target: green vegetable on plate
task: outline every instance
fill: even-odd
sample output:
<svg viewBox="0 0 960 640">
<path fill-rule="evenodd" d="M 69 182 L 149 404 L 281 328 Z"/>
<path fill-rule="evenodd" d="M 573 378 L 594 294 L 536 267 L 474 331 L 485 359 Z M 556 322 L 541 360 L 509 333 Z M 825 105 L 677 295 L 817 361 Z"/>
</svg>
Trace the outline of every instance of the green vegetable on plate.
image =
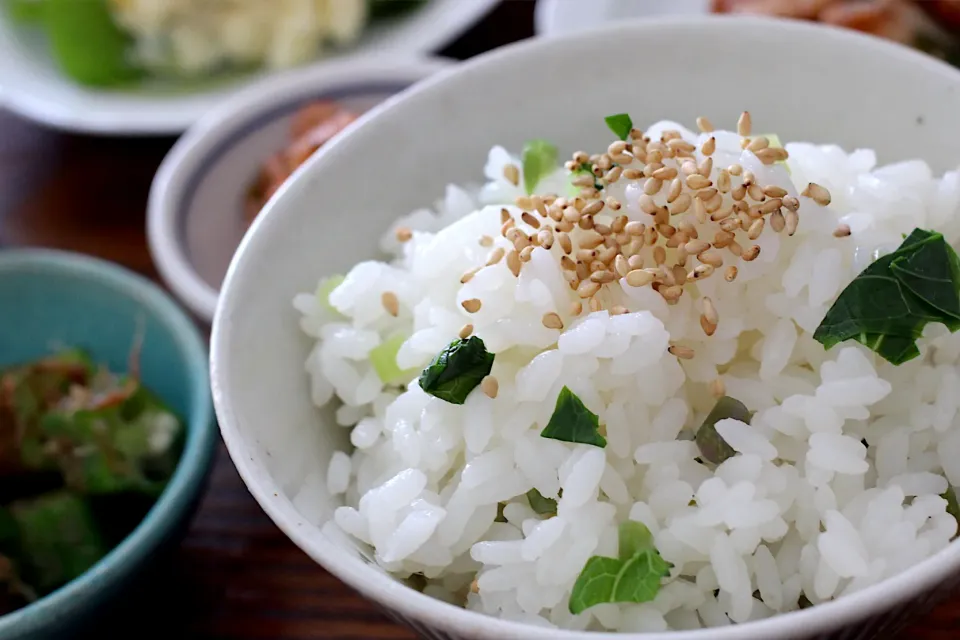
<svg viewBox="0 0 960 640">
<path fill-rule="evenodd" d="M 370 362 L 381 381 L 386 384 L 394 384 L 401 381 L 409 376 L 411 372 L 402 370 L 398 366 L 396 360 L 397 353 L 406 339 L 404 335 L 396 334 L 371 350 L 369 354 Z"/>
<path fill-rule="evenodd" d="M 572 392 L 568 387 L 564 386 L 558 396 L 554 411 L 546 426 L 541 433 L 542 437 L 574 443 L 588 444 L 602 448 L 606 447 L 606 441 L 599 431 L 599 418 L 586 407 L 577 395 Z"/>
<path fill-rule="evenodd" d="M 673 565 L 663 560 L 653 543 L 653 538 L 646 526 L 636 521 L 627 521 L 620 524 L 618 533 L 619 549 L 617 558 L 594 556 L 588 560 L 573 586 L 569 603 L 569 611 L 576 615 L 598 604 L 607 603 L 640 603 L 652 601 L 659 591 L 663 578 L 668 576 Z"/>
<path fill-rule="evenodd" d="M 534 488 L 527 492 L 526 494 L 530 507 L 539 515 L 555 515 L 557 511 L 557 501 L 543 496 L 538 490 Z"/>
<path fill-rule="evenodd" d="M 853 339 L 863 344 L 893 364 L 898 365 L 917 357 L 920 353 L 915 343 L 928 323 L 942 323 L 953 333 L 960 327 L 960 261 L 955 251 L 939 233 L 915 228 L 897 250 L 876 260 L 844 289 L 812 336 L 827 349 L 846 340 Z"/>
<path fill-rule="evenodd" d="M 473 336 L 466 339 L 459 339 L 454 341 L 440 352 L 422 372 L 419 378 L 419 385 L 427 393 L 453 404 L 463 404 L 468 396 L 492 370 L 495 355 L 487 351 L 483 342 L 479 337 Z"/>
</svg>

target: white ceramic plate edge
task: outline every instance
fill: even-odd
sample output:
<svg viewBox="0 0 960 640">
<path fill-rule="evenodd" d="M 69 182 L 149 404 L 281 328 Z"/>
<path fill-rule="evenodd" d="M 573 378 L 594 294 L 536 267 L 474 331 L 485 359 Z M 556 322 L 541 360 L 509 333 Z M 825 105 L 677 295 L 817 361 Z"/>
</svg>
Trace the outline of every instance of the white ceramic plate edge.
<svg viewBox="0 0 960 640">
<path fill-rule="evenodd" d="M 78 133 L 122 136 L 179 134 L 196 122 L 207 112 L 233 93 L 274 74 L 263 73 L 196 93 L 159 99 L 159 103 L 144 95 L 91 90 L 62 81 L 60 88 L 54 87 L 46 96 L 23 90 L 15 84 L 18 73 L 1 70 L 6 61 L 0 59 L 0 106 L 26 118 L 53 128 Z M 375 27 L 371 39 L 352 52 L 307 64 L 299 69 L 310 69 L 328 66 L 343 58 L 359 56 L 365 57 L 387 52 L 399 52 L 408 56 L 428 54 L 450 43 L 493 9 L 500 0 L 434 0 L 414 14 L 401 20 L 394 28 L 386 25 Z M 21 49 L 12 42 L 11 25 L 3 23 L 0 27 L 0 50 L 10 49 L 4 57 L 12 59 L 14 64 Z M 57 93 L 76 96 L 74 108 L 52 99 Z"/>
<path fill-rule="evenodd" d="M 161 278 L 179 300 L 205 322 L 212 322 L 219 292 L 198 274 L 191 263 L 182 244 L 180 221 L 180 203 L 189 182 L 209 152 L 247 122 L 251 109 L 304 93 L 307 87 L 317 90 L 342 83 L 356 83 L 368 79 L 408 80 L 412 83 L 452 66 L 454 61 L 437 57 L 410 56 L 366 56 L 334 60 L 325 65 L 306 68 L 267 78 L 243 89 L 230 100 L 211 111 L 181 137 L 163 160 L 151 185 L 147 210 L 147 238 L 150 252 Z"/>
</svg>

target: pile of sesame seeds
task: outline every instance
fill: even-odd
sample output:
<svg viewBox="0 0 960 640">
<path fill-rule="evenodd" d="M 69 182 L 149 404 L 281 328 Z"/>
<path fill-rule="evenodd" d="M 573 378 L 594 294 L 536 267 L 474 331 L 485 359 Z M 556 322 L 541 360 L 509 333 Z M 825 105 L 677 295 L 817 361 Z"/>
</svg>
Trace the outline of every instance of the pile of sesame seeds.
<svg viewBox="0 0 960 640">
<path fill-rule="evenodd" d="M 549 194 L 517 197 L 518 216 L 502 208 L 500 233 L 513 248 L 495 247 L 491 236 L 480 237 L 479 245 L 491 248 L 486 264 L 464 273 L 460 282 L 467 283 L 478 270 L 504 261 L 513 275 L 518 277 L 536 247 L 547 249 L 558 259 L 564 278 L 576 295 L 568 310 L 548 312 L 541 317 L 544 327 L 563 330 L 564 316 L 575 317 L 588 310 L 620 314 L 628 311 L 616 301 L 623 299 L 607 286 L 622 280 L 631 287 L 652 287 L 669 305 L 677 304 L 690 285 L 721 273 L 724 280 L 733 283 L 739 272 L 733 261 L 754 261 L 762 249 L 756 242 L 763 232 L 794 235 L 800 222 L 800 201 L 780 186 L 759 184 L 755 175 L 738 164 L 714 168 L 715 137 L 709 137 L 701 146 L 699 163 L 695 145 L 683 139 L 680 131 L 666 130 L 656 141 L 633 128 L 626 139 L 613 142 L 603 154 L 576 152 L 564 166 L 574 174 L 573 185 L 580 190 L 573 198 Z M 785 161 L 789 156 L 785 148 L 771 146 L 767 136 L 753 136 L 750 114 L 743 111 L 736 125 L 742 148 L 751 151 L 765 166 Z M 640 195 L 636 206 L 647 216 L 633 221 L 624 212 L 624 204 L 607 191 L 613 184 L 636 183 Z M 707 337 L 715 332 L 720 318 L 710 297 L 700 297 L 700 324 Z M 825 207 L 832 199 L 826 188 L 811 182 L 800 194 Z M 510 163 L 503 170 L 504 178 L 518 186 L 521 171 Z M 483 301 L 473 297 L 460 303 L 469 314 L 478 312 Z M 691 348 L 674 345 L 669 350 L 678 358 L 693 358 Z M 696 123 L 702 134 L 715 131 L 711 123 L 701 116 Z M 833 234 L 839 238 L 850 234 L 849 227 L 840 226 Z M 399 229 L 396 236 L 401 242 L 410 238 L 409 230 Z M 474 328 L 467 324 L 459 334 L 467 338 Z"/>
</svg>

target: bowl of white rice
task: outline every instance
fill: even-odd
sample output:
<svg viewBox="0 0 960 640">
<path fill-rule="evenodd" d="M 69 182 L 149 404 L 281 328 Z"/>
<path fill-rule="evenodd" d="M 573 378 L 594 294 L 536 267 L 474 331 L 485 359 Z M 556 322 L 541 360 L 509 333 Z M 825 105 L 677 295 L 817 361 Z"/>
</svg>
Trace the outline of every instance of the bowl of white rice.
<svg viewBox="0 0 960 640">
<path fill-rule="evenodd" d="M 402 621 L 431 638 L 600 638 L 612 633 L 667 639 L 884 638 L 952 590 L 960 578 L 956 488 L 960 483 L 960 173 L 960 72 L 906 48 L 838 29 L 762 19 L 709 17 L 650 20 L 507 47 L 428 80 L 365 115 L 351 133 L 325 147 L 276 194 L 240 245 L 225 280 L 213 325 L 210 377 L 224 441 L 248 487 L 272 519 L 319 564 Z"/>
</svg>

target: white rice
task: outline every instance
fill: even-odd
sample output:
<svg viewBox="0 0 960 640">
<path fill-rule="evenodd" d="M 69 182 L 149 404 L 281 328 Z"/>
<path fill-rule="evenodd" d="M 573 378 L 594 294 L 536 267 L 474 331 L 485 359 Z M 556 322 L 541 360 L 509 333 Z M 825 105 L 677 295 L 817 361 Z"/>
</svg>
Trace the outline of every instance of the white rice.
<svg viewBox="0 0 960 640">
<path fill-rule="evenodd" d="M 756 173 L 760 185 L 778 184 L 794 195 L 811 180 L 829 188 L 834 200 L 828 208 L 801 197 L 801 224 L 795 237 L 766 230 L 757 242 L 763 251 L 755 262 L 736 261 L 740 277 L 728 284 L 719 274 L 696 284 L 699 294 L 712 297 L 721 318 L 715 336 L 704 336 L 691 294 L 672 307 L 651 289 L 608 284 L 629 314 L 611 316 L 606 310 L 572 318 L 567 309 L 577 298 L 562 279 L 556 253 L 538 248 L 516 279 L 501 260 L 461 285 L 460 274 L 485 263 L 490 249 L 477 243 L 482 234 L 511 249 L 500 233 L 501 205 L 520 217 L 512 202 L 524 192 L 503 178 L 503 166 L 520 161 L 497 146 L 490 153 L 480 191 L 451 186 L 436 207 L 399 219 L 381 243 L 393 259 L 359 263 L 329 296 L 332 311 L 313 293 L 296 297 L 302 328 L 317 344 L 305 362 L 315 404 L 340 403 L 337 421 L 352 426 L 353 454 L 335 453 L 326 476 L 329 491 L 346 496 L 334 522 L 372 551 L 377 564 L 401 578 L 422 573 L 431 595 L 501 618 L 560 628 L 650 631 L 742 623 L 849 594 L 889 577 L 947 547 L 958 528 L 939 493 L 960 482 L 960 335 L 931 324 L 919 344 L 923 356 L 896 368 L 854 342 L 825 350 L 811 335 L 841 291 L 879 251 L 889 250 L 915 227 L 937 229 L 955 246 L 960 238 L 960 171 L 937 178 L 920 159 L 878 168 L 873 151 L 790 143 L 789 175 L 782 165 L 766 166 L 740 147 L 737 135 L 718 131 L 714 171 L 736 161 Z M 567 608 L 571 588 L 584 564 L 592 555 L 616 555 L 618 524 L 629 518 L 647 525 L 662 556 L 674 566 L 655 600 L 644 604 L 603 604 L 573 616 Z M 476 389 L 461 407 L 425 394 L 415 376 L 468 322 L 496 356 L 492 374 L 500 381 L 495 400 Z M 713 470 L 701 464 L 691 436 L 715 402 L 707 387 L 716 378 L 755 414 L 750 425 L 726 418 L 716 430 L 739 453 Z M 605 426 L 606 448 L 569 444 L 539 437 L 563 386 L 570 387 Z M 396 334 L 406 337 L 396 361 L 408 373 L 400 386 L 383 385 L 367 358 L 370 350 Z M 536 515 L 524 494 L 532 489 L 557 502 L 557 515 Z M 631 219 L 648 219 L 637 207 L 637 192 L 612 185 Z M 566 193 L 568 176 L 561 169 L 540 183 L 538 192 Z M 707 138 L 665 121 L 646 130 L 651 137 L 675 128 L 698 147 Z M 540 324 L 546 311 L 558 311 L 567 327 L 561 334 Z M 395 318 L 380 303 L 384 291 L 396 293 L 401 309 Z M 677 342 L 696 351 L 693 360 L 679 360 L 666 350 Z M 469 298 L 483 299 L 480 311 L 469 315 L 459 304 Z M 402 225 L 415 231 L 411 240 L 400 245 L 393 232 Z M 849 225 L 854 235 L 838 239 L 831 234 L 840 223 Z M 505 521 L 495 522 L 500 502 Z"/>
</svg>

